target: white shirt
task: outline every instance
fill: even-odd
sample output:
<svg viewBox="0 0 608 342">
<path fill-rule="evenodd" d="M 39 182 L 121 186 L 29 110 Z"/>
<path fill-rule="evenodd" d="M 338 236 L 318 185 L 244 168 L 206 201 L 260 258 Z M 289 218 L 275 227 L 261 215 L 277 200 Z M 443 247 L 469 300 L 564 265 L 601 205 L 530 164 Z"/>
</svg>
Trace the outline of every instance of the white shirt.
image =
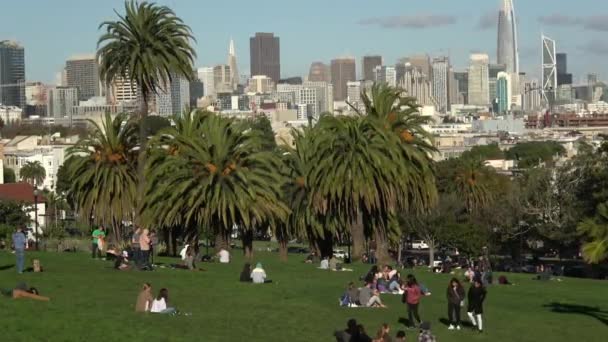
<svg viewBox="0 0 608 342">
<path fill-rule="evenodd" d="M 180 254 L 182 260 L 185 260 L 186 258 L 186 253 L 189 246 L 189 244 L 186 244 L 182 250 L 181 250 L 179 254 Z"/>
<path fill-rule="evenodd" d="M 219 257 L 220 263 L 229 263 L 230 261 L 230 254 L 227 250 L 223 249 L 221 249 L 218 254 L 219 254 Z"/>
<path fill-rule="evenodd" d="M 166 303 L 164 298 L 159 299 L 161 300 L 155 299 L 152 302 L 150 312 L 155 313 L 159 313 L 166 309 L 167 307 Z"/>
<path fill-rule="evenodd" d="M 329 269 L 329 263 L 327 259 L 323 259 L 320 264 L 320 269 Z"/>
</svg>

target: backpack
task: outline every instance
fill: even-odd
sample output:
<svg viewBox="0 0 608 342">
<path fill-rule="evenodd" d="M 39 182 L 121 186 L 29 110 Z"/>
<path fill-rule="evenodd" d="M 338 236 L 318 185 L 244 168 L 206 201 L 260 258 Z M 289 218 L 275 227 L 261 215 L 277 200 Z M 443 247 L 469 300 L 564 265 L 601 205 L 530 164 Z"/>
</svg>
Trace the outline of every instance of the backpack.
<svg viewBox="0 0 608 342">
<path fill-rule="evenodd" d="M 350 302 L 351 303 L 349 294 L 348 293 L 344 293 L 340 298 L 340 306 L 349 306 Z"/>
</svg>

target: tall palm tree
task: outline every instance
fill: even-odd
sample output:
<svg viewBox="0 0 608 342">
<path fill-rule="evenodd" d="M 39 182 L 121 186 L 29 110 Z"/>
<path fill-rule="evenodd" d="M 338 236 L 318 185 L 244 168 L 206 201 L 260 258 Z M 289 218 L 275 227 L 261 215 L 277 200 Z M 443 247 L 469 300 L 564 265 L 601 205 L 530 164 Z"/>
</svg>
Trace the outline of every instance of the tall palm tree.
<svg viewBox="0 0 608 342">
<path fill-rule="evenodd" d="M 36 187 L 43 183 L 46 176 L 46 171 L 42 165 L 38 160 L 33 162 L 27 162 L 20 170 L 20 175 L 21 179 Z"/>
<path fill-rule="evenodd" d="M 453 190 L 462 200 L 468 213 L 472 213 L 488 204 L 492 199 L 492 193 L 489 187 L 491 180 L 490 175 L 490 171 L 481 160 L 472 158 L 461 160 L 455 171 L 453 183 Z"/>
<path fill-rule="evenodd" d="M 590 263 L 599 263 L 607 259 L 608 259 L 608 205 L 604 204 L 599 204 L 597 211 L 597 216 L 594 220 L 590 218 L 583 221 L 578 225 L 577 229 L 580 235 L 587 237 L 590 241 L 585 243 L 582 248 L 582 253 L 585 260 Z"/>
<path fill-rule="evenodd" d="M 145 1 L 141 2 L 130 0 L 125 2 L 125 14 L 116 13 L 118 17 L 118 21 L 105 21 L 98 27 L 105 29 L 105 33 L 98 39 L 98 50 L 97 54 L 100 65 L 99 71 L 102 79 L 106 84 L 111 84 L 114 80 L 126 79 L 136 86 L 142 97 L 140 104 L 140 119 L 148 115 L 148 102 L 153 95 L 166 88 L 174 75 L 189 79 L 193 77 L 193 64 L 196 54 L 190 43 L 195 40 L 190 29 L 170 8 Z"/>
<path fill-rule="evenodd" d="M 75 203 L 77 212 L 84 218 L 91 219 L 97 223 L 109 225 L 113 228 L 114 237 L 117 241 L 121 241 L 123 237 L 121 229 L 122 221 L 126 219 L 131 219 L 136 208 L 137 170 L 137 126 L 126 114 L 121 114 L 112 119 L 111 114 L 107 114 L 100 125 L 93 121 L 89 122 L 94 128 L 90 136 L 81 140 L 73 147 L 68 150 L 68 168 L 67 172 L 72 182 L 67 194 Z"/>
<path fill-rule="evenodd" d="M 146 168 L 146 194 L 143 207 L 144 217 L 159 224 L 169 226 L 177 224 L 202 226 L 211 229 L 216 237 L 216 248 L 227 247 L 230 234 L 235 226 L 240 227 L 245 231 L 253 229 L 264 222 L 284 221 L 289 213 L 287 206 L 280 200 L 282 179 L 279 169 L 280 161 L 275 152 L 261 150 L 263 140 L 257 132 L 233 120 L 210 113 L 196 112 L 176 119 L 176 126 L 160 133 L 152 145 L 152 153 Z M 248 245 L 245 250 L 247 256 L 251 258 L 252 246 Z"/>
</svg>

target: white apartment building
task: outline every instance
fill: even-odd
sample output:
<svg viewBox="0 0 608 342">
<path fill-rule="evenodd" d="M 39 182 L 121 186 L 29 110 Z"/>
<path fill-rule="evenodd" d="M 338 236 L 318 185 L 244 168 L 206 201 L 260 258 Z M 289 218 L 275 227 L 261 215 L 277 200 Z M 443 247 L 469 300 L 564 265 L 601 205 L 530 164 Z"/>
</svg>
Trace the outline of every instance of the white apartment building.
<svg viewBox="0 0 608 342">
<path fill-rule="evenodd" d="M 0 105 L 0 117 L 6 125 L 7 124 L 19 121 L 21 121 L 22 117 L 22 109 L 18 107 L 14 106 L 8 106 Z"/>
<path fill-rule="evenodd" d="M 266 94 L 272 92 L 274 85 L 272 79 L 267 76 L 263 75 L 255 75 L 248 80 L 247 93 L 256 94 Z"/>
</svg>

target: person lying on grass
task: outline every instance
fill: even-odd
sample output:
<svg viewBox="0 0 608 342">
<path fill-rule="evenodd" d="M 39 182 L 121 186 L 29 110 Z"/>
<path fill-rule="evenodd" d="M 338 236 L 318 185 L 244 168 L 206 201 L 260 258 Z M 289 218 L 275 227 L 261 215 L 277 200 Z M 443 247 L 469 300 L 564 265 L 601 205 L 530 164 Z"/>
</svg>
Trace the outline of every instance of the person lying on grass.
<svg viewBox="0 0 608 342">
<path fill-rule="evenodd" d="M 27 298 L 42 301 L 50 301 L 50 297 L 41 296 L 36 288 L 32 287 L 28 288 L 25 283 L 20 283 L 13 289 L 5 289 L 1 290 L 2 294 L 8 297 L 15 299 Z"/>
</svg>

